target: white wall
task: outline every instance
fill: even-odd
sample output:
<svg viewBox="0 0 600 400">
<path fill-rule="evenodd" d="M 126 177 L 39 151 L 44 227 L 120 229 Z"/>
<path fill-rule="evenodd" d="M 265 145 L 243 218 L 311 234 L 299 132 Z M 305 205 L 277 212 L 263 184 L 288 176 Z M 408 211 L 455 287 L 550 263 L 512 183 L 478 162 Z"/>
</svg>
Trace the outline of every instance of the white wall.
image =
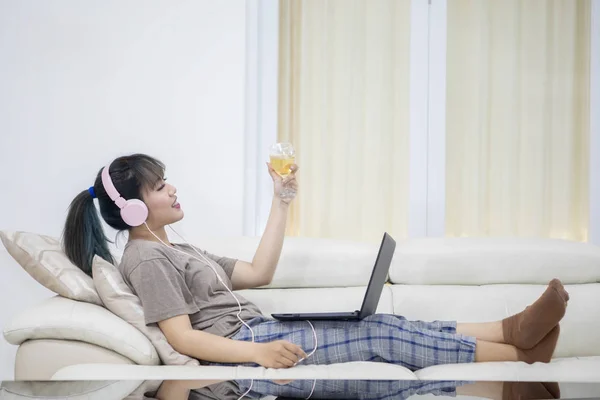
<svg viewBox="0 0 600 400">
<path fill-rule="evenodd" d="M 155 156 L 167 163 L 167 176 L 176 186 L 186 217 L 178 226 L 181 232 L 193 235 L 239 235 L 243 228 L 245 21 L 244 0 L 215 1 L 211 0 L 125 2 L 117 0 L 90 1 L 70 0 L 39 1 L 27 0 L 0 0 L 0 188 L 0 229 L 32 231 L 57 236 L 61 233 L 69 202 L 78 193 L 91 185 L 99 168 L 116 156 L 131 152 L 144 152 Z M 53 294 L 33 281 L 0 245 L 0 329 L 19 311 Z M 12 379 L 15 348 L 0 338 L 0 380 Z"/>
</svg>

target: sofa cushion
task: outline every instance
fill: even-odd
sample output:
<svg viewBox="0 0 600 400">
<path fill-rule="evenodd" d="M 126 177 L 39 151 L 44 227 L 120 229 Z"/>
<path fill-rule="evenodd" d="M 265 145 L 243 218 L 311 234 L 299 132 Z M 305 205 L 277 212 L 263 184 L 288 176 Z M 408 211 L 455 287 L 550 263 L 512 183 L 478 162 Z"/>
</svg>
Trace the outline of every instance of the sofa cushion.
<svg viewBox="0 0 600 400">
<path fill-rule="evenodd" d="M 103 305 L 94 287 L 92 279 L 71 262 L 63 251 L 60 242 L 55 238 L 48 236 L 27 232 L 0 231 L 0 238 L 9 253 L 27 273 L 43 286 L 57 294 L 70 299 Z"/>
<path fill-rule="evenodd" d="M 266 288 L 336 287 L 359 286 L 367 286 L 379 249 L 379 244 L 365 243 L 351 241 L 319 238 L 286 237 L 283 246 L 279 262 L 273 280 Z M 257 237 L 229 237 L 225 238 L 211 237 L 201 237 L 199 238 L 188 238 L 189 242 L 210 253 L 248 261 L 252 261 L 261 238 Z"/>
<path fill-rule="evenodd" d="M 140 299 L 135 295 L 124 281 L 120 272 L 114 265 L 95 255 L 92 267 L 94 284 L 106 308 L 141 331 L 151 342 L 154 346 L 160 358 L 164 364 L 171 365 L 200 365 L 198 360 L 189 357 L 180 353 L 173 349 L 160 329 L 155 323 L 146 327 L 144 316 L 144 312 Z"/>
<path fill-rule="evenodd" d="M 56 296 L 44 302 L 21 313 L 4 327 L 4 337 L 11 344 L 18 345 L 29 339 L 58 339 L 77 340 L 94 344 L 114 351 L 132 360 L 138 364 L 151 365 L 158 365 L 160 361 L 155 349 L 149 340 L 137 329 L 103 307 L 88 303 L 76 301 L 62 297 Z"/>
<path fill-rule="evenodd" d="M 410 285 L 393 285 L 391 288 L 395 313 L 403 316 L 410 320 L 450 320 L 462 322 L 478 322 L 497 321 L 519 312 L 532 303 L 545 291 L 547 285 L 496 285 L 474 286 L 432 286 Z M 566 312 L 561 322 L 561 332 L 554 355 L 555 358 L 592 356 L 600 356 L 600 304 L 599 298 L 600 283 L 564 286 L 571 296 Z"/>
<path fill-rule="evenodd" d="M 268 316 L 273 313 L 316 312 L 342 312 L 360 310 L 367 287 L 348 287 L 346 288 L 324 288 L 280 289 L 251 289 L 238 291 L 241 295 L 258 306 L 264 314 Z M 393 313 L 393 307 L 390 286 L 386 285 L 383 289 L 377 310 L 378 313 Z"/>
<path fill-rule="evenodd" d="M 143 383 L 140 381 L 129 380 L 115 381 L 93 381 L 56 382 L 2 382 L 0 389 L 0 399 L 5 400 L 46 399 L 92 400 L 122 399 L 131 393 Z"/>
<path fill-rule="evenodd" d="M 555 278 L 561 279 L 565 284 L 588 283 L 600 282 L 600 247 L 591 244 L 557 239 L 509 238 L 423 238 L 406 240 L 398 243 L 390 272 L 390 282 L 401 284 L 428 285 L 467 285 L 519 283 L 524 284 L 544 284 Z"/>
</svg>

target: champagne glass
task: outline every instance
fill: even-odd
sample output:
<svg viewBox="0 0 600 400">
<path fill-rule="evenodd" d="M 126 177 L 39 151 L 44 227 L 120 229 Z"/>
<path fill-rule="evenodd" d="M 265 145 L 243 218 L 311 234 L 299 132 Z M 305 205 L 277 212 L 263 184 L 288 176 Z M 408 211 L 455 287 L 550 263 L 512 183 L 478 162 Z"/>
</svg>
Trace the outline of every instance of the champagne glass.
<svg viewBox="0 0 600 400">
<path fill-rule="evenodd" d="M 276 143 L 270 147 L 269 155 L 270 157 L 270 162 L 276 173 L 284 179 L 292 172 L 290 168 L 295 162 L 295 151 L 291 143 Z M 279 197 L 286 198 L 295 196 L 295 190 L 291 188 L 283 187 Z"/>
</svg>

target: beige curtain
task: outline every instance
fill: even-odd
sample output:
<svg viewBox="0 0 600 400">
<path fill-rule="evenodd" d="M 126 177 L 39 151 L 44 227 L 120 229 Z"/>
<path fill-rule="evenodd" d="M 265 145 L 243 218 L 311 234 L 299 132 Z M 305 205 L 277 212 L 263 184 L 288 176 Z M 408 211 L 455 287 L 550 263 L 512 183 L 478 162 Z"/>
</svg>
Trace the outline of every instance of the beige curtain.
<svg viewBox="0 0 600 400">
<path fill-rule="evenodd" d="M 532 236 L 587 240 L 588 220 L 588 176 L 590 0 L 453 0 L 448 2 L 447 98 L 447 147 L 446 230 L 448 236 Z"/>
<path fill-rule="evenodd" d="M 282 0 L 280 4 L 279 136 L 279 140 L 293 143 L 297 151 L 300 191 L 291 209 L 287 235 L 322 237 L 378 242 L 384 230 L 397 237 L 406 236 L 408 203 L 409 53 L 410 0 Z"/>
</svg>

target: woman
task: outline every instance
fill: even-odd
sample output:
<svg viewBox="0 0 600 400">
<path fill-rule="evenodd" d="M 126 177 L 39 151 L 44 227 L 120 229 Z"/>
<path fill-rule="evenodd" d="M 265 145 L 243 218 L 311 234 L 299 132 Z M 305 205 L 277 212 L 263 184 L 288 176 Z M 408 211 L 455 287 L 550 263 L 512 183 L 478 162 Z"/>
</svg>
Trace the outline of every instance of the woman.
<svg viewBox="0 0 600 400">
<path fill-rule="evenodd" d="M 238 260 L 208 253 L 188 244 L 170 243 L 165 227 L 183 219 L 184 213 L 177 200 L 177 189 L 164 178 L 165 166 L 158 160 L 141 153 L 118 158 L 98 172 L 93 186 L 81 192 L 71 203 L 64 231 L 64 250 L 73 263 L 90 275 L 93 256 L 97 255 L 114 264 L 92 199 L 97 197 L 102 218 L 110 227 L 130 233 L 119 268 L 125 280 L 142 302 L 147 324 L 157 324 L 175 350 L 209 364 L 226 365 L 234 364 L 259 365 L 271 368 L 289 368 L 301 361 L 307 364 L 326 364 L 356 361 L 374 361 L 394 363 L 415 370 L 439 364 L 499 361 L 550 362 L 559 336 L 559 323 L 565 313 L 568 295 L 559 280 L 553 280 L 539 299 L 520 313 L 499 321 L 484 323 L 457 323 L 453 321 L 408 321 L 401 316 L 377 314 L 357 322 L 323 321 L 278 322 L 265 317 L 255 305 L 232 291 L 262 286 L 271 282 L 280 256 L 289 206 L 293 198 L 280 198 L 283 187 L 298 188 L 295 165 L 291 167 L 292 173 L 284 180 L 267 164 L 268 170 L 274 182 L 274 193 L 268 222 L 253 260 Z M 126 223 L 116 202 L 119 194 L 126 199 L 138 199 L 143 202 L 132 207 L 147 207 L 147 214 L 139 221 Z M 111 183 L 118 194 L 112 193 Z"/>
</svg>

